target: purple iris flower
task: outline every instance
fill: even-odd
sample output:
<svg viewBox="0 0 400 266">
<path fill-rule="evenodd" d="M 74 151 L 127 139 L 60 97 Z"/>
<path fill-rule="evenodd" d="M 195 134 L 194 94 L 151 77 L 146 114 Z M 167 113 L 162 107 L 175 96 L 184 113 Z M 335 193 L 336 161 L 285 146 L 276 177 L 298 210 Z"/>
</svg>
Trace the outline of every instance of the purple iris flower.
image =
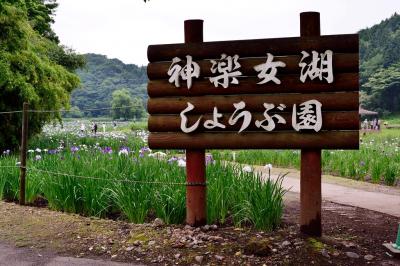
<svg viewBox="0 0 400 266">
<path fill-rule="evenodd" d="M 144 152 L 143 153 L 147 152 L 151 152 L 151 149 L 148 147 L 142 147 L 140 150 L 140 152 Z"/>
<path fill-rule="evenodd" d="M 171 164 L 176 161 L 178 160 L 178 158 L 174 156 L 170 158 L 170 160 L 169 158 L 167 162 L 170 164 Z"/>
<path fill-rule="evenodd" d="M 106 147 L 102 149 L 102 153 L 107 154 L 111 154 L 113 152 L 111 147 Z"/>
<path fill-rule="evenodd" d="M 79 147 L 75 146 L 72 146 L 70 149 L 71 152 L 74 153 L 79 151 Z"/>
<path fill-rule="evenodd" d="M 214 160 L 212 155 L 211 154 L 207 154 L 205 158 L 206 162 L 206 165 L 210 164 L 214 164 L 215 162 L 215 160 Z"/>
<path fill-rule="evenodd" d="M 122 146 L 121 148 L 120 146 L 120 151 L 126 150 L 126 151 L 130 152 L 130 148 L 126 146 Z"/>
</svg>

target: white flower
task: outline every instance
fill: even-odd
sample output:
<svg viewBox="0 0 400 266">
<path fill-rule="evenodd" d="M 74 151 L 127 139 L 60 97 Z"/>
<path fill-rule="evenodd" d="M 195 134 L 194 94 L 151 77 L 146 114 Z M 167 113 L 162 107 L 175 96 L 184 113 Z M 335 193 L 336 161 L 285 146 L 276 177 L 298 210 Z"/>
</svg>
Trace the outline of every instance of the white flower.
<svg viewBox="0 0 400 266">
<path fill-rule="evenodd" d="M 186 161 L 182 159 L 179 159 L 178 162 L 178 166 L 181 167 L 186 167 Z"/>
<path fill-rule="evenodd" d="M 48 152 L 48 149 L 46 149 L 42 150 L 46 153 Z"/>
<path fill-rule="evenodd" d="M 271 170 L 273 168 L 272 165 L 273 164 L 266 164 L 264 167 L 264 169 Z"/>
<path fill-rule="evenodd" d="M 35 150 L 37 153 L 41 153 L 41 149 L 40 148 L 36 148 Z"/>
<path fill-rule="evenodd" d="M 253 169 L 249 166 L 247 165 L 243 167 L 242 170 L 244 172 L 245 172 L 249 173 L 253 171 Z"/>
<path fill-rule="evenodd" d="M 156 152 L 152 154 L 153 156 L 154 157 L 158 159 L 165 159 L 167 156 L 167 154 L 163 152 Z M 150 157 L 150 154 L 149 155 Z"/>
<path fill-rule="evenodd" d="M 126 149 L 121 149 L 118 154 L 119 156 L 123 155 L 128 156 L 129 155 L 129 151 Z"/>
<path fill-rule="evenodd" d="M 35 158 L 35 160 L 41 160 L 43 158 L 39 155 L 36 155 Z"/>
<path fill-rule="evenodd" d="M 34 151 L 35 150 L 30 150 L 32 149 L 28 150 L 28 153 L 33 153 Z"/>
<path fill-rule="evenodd" d="M 21 164 L 21 162 L 16 162 L 16 166 L 20 166 Z"/>
</svg>

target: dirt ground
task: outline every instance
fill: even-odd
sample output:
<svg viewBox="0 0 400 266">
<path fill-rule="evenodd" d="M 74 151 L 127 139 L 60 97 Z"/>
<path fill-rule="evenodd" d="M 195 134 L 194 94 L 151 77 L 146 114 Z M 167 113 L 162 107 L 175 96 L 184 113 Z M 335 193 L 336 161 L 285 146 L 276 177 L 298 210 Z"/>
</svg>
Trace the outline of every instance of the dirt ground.
<svg viewBox="0 0 400 266">
<path fill-rule="evenodd" d="M 298 194 L 289 193 L 286 198 L 286 205 L 282 227 L 271 233 L 259 231 L 248 228 L 236 228 L 232 226 L 212 226 L 195 229 L 182 225 L 167 226 L 157 222 L 140 225 L 131 224 L 123 221 L 106 220 L 56 212 L 43 208 L 20 206 L 13 203 L 0 202 L 0 243 L 11 245 L 34 252 L 41 256 L 45 254 L 54 254 L 66 256 L 155 265 L 298 265 L 400 265 L 400 260 L 392 258 L 387 254 L 382 244 L 389 241 L 394 241 L 397 234 L 398 218 L 364 209 L 336 204 L 331 202 L 323 202 L 323 214 L 322 214 L 324 238 L 312 238 L 304 236 L 299 233 L 298 217 L 299 213 Z"/>
</svg>

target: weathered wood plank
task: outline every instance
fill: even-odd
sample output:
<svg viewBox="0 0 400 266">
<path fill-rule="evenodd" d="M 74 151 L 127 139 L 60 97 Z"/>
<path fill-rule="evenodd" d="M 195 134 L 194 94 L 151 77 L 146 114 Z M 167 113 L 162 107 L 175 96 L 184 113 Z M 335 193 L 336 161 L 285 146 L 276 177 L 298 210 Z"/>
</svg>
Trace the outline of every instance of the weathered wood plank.
<svg viewBox="0 0 400 266">
<path fill-rule="evenodd" d="M 183 44 L 173 44 L 149 45 L 147 53 L 149 62 L 164 61 L 169 61 L 176 57 L 184 58 L 187 55 L 191 55 L 195 60 L 202 59 L 219 58 L 222 53 L 229 55 L 237 54 L 241 57 L 256 57 L 265 56 L 268 51 L 275 56 L 282 55 L 297 55 L 303 50 L 307 51 L 314 50 L 320 51 L 331 50 L 335 53 L 358 53 L 359 49 L 358 40 L 358 34 L 344 34 L 342 35 L 329 35 L 314 37 L 295 37 L 283 38 L 261 39 L 247 40 L 225 41 L 197 43 Z"/>
<path fill-rule="evenodd" d="M 357 111 L 352 111 L 350 112 L 322 112 L 322 118 L 323 122 L 322 126 L 322 130 L 359 130 L 359 115 Z M 153 115 L 148 117 L 148 130 L 151 132 L 181 132 L 180 126 L 181 120 L 180 115 Z M 291 113 L 279 113 L 286 120 L 286 124 L 277 124 L 275 118 L 274 121 L 276 124 L 274 131 L 289 130 L 293 130 L 291 122 Z M 218 129 L 218 131 L 238 131 L 241 126 L 240 122 L 232 126 L 227 123 L 231 115 L 232 114 L 223 114 L 223 117 L 218 121 L 227 127 L 224 129 Z M 261 121 L 265 119 L 264 115 L 261 113 L 254 113 L 252 116 L 252 122 L 246 131 L 259 131 L 263 129 L 255 127 L 255 121 L 257 120 Z M 202 116 L 201 125 L 195 132 L 211 131 L 202 126 L 206 120 L 212 119 L 212 114 L 207 114 Z M 199 115 L 188 115 L 188 124 L 192 125 L 199 119 Z M 273 113 L 269 114 L 273 116 Z"/>
<path fill-rule="evenodd" d="M 286 75 L 280 75 L 276 76 L 282 81 L 280 85 L 270 82 L 263 84 L 256 84 L 260 80 L 257 78 L 243 78 L 239 79 L 240 83 L 237 85 L 231 85 L 227 88 L 220 87 L 216 88 L 208 79 L 196 80 L 194 81 L 191 89 L 186 89 L 186 84 L 182 84 L 182 87 L 175 87 L 175 85 L 168 82 L 168 80 L 150 80 L 147 88 L 149 97 L 178 96 L 191 96 L 214 95 L 223 95 L 277 93 L 310 93 L 327 92 L 350 91 L 357 91 L 359 88 L 359 78 L 358 73 L 341 73 L 335 75 L 335 79 L 333 83 L 329 84 L 325 81 L 316 80 L 303 83 L 299 80 L 299 75 L 292 74 Z"/>
<path fill-rule="evenodd" d="M 355 53 L 346 54 L 341 53 L 333 55 L 333 61 L 332 63 L 335 73 L 348 72 L 358 72 L 359 68 L 358 62 L 359 60 L 359 55 Z M 285 62 L 286 66 L 277 68 L 278 70 L 278 77 L 280 74 L 295 73 L 300 73 L 301 68 L 298 66 L 301 59 L 301 55 L 294 55 L 290 56 L 274 56 L 274 62 L 279 61 Z M 167 73 L 172 62 L 159 62 L 149 63 L 147 69 L 147 75 L 150 80 L 163 79 L 168 79 L 169 77 Z M 262 57 L 256 58 L 242 58 L 238 60 L 241 66 L 239 70 L 240 70 L 243 76 L 256 76 L 259 74 L 254 69 L 255 66 L 266 62 L 266 54 Z M 201 70 L 200 77 L 205 77 L 216 76 L 211 71 L 212 64 L 210 60 L 201 60 L 195 62 L 199 64 Z"/>
<path fill-rule="evenodd" d="M 247 132 L 242 134 L 234 133 L 197 133 L 193 134 L 177 133 L 150 133 L 148 141 L 150 148 L 155 149 L 358 149 L 359 145 L 359 130 L 355 131 L 329 131 L 314 133 L 276 132 Z"/>
<path fill-rule="evenodd" d="M 178 114 L 187 108 L 187 103 L 189 102 L 195 106 L 194 110 L 190 111 L 190 114 L 197 114 L 212 113 L 214 107 L 218 107 L 218 111 L 221 113 L 232 113 L 235 109 L 233 104 L 242 101 L 246 103 L 246 110 L 253 112 L 264 112 L 265 109 L 263 105 L 265 103 L 271 103 L 277 106 L 280 104 L 284 104 L 289 108 L 296 104 L 300 104 L 306 101 L 313 99 L 317 100 L 322 103 L 322 111 L 354 111 L 359 109 L 359 96 L 358 92 L 340 92 L 338 93 L 299 94 L 276 94 L 250 95 L 214 96 L 186 97 L 154 98 L 149 98 L 147 107 L 149 114 Z"/>
</svg>

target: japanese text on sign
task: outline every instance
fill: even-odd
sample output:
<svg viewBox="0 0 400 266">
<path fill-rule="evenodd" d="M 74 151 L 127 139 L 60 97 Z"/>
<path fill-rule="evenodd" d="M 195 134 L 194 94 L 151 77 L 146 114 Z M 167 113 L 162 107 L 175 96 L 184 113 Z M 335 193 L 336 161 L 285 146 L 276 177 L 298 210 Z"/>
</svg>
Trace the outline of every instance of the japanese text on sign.
<svg viewBox="0 0 400 266">
<path fill-rule="evenodd" d="M 310 100 L 300 104 L 298 109 L 295 103 L 292 112 L 292 126 L 294 130 L 299 131 L 305 129 L 310 129 L 316 132 L 320 131 L 322 124 L 322 114 L 321 110 L 322 104 L 316 100 Z M 261 120 L 255 120 L 255 126 L 266 131 L 271 131 L 275 129 L 277 123 L 286 124 L 286 120 L 279 114 L 270 115 L 268 112 L 275 108 L 283 112 L 286 107 L 283 103 L 275 107 L 275 105 L 270 103 L 263 103 L 265 110 L 263 114 L 265 119 L 260 121 Z M 241 126 L 238 132 L 239 134 L 250 126 L 252 119 L 252 115 L 249 111 L 245 110 L 246 104 L 242 101 L 233 104 L 235 110 L 228 120 L 228 124 L 232 126 L 236 124 L 241 120 Z M 195 109 L 194 105 L 188 102 L 187 107 L 180 113 L 181 121 L 180 129 L 185 133 L 190 133 L 195 131 L 200 125 L 203 116 L 199 117 L 196 122 L 191 125 L 188 125 L 187 113 Z M 214 106 L 213 110 L 212 119 L 206 120 L 203 124 L 204 128 L 209 129 L 216 129 L 214 128 L 226 129 L 225 125 L 219 122 L 219 120 L 223 115 L 218 112 L 218 108 Z"/>
<path fill-rule="evenodd" d="M 301 51 L 302 57 L 298 65 L 301 69 L 300 74 L 300 81 L 304 83 L 308 78 L 311 80 L 318 79 L 322 81 L 324 80 L 328 83 L 333 83 L 333 69 L 332 64 L 333 52 L 327 49 L 323 54 L 312 50 L 311 55 L 305 51 Z M 211 73 L 216 76 L 209 77 L 209 81 L 216 87 L 222 86 L 224 88 L 228 88 L 230 84 L 239 84 L 239 78 L 243 76 L 240 70 L 239 55 L 229 56 L 223 53 L 220 59 L 216 60 L 211 60 Z M 186 55 L 186 63 L 183 67 L 180 63 L 183 61 L 178 57 L 174 57 L 167 73 L 169 77 L 169 82 L 174 84 L 176 87 L 180 87 L 180 80 L 186 81 L 186 88 L 191 89 L 194 78 L 199 78 L 200 74 L 200 65 L 193 60 L 191 55 Z M 281 84 L 281 82 L 276 76 L 278 72 L 278 68 L 283 68 L 287 65 L 281 61 L 274 61 L 274 56 L 268 52 L 265 63 L 257 65 L 252 68 L 258 73 L 257 77 L 261 80 L 256 84 L 264 84 L 270 82 L 277 84 Z"/>
</svg>

